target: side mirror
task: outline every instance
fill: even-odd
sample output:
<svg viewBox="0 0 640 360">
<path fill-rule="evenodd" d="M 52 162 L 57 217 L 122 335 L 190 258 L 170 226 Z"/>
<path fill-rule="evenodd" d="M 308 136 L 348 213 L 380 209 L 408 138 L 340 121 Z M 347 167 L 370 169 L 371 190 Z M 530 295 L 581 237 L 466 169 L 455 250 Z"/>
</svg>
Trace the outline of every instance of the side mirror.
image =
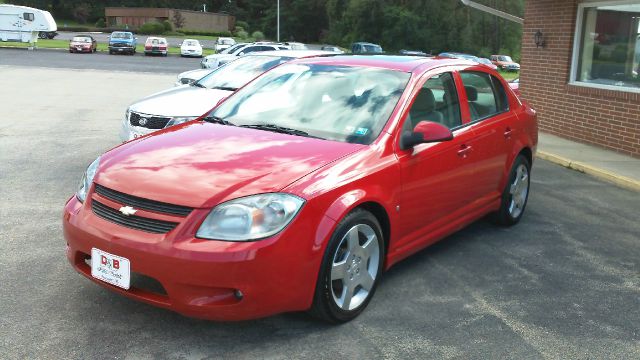
<svg viewBox="0 0 640 360">
<path fill-rule="evenodd" d="M 439 123 L 428 121 L 422 121 L 417 124 L 412 133 L 405 132 L 401 137 L 400 142 L 400 148 L 403 150 L 407 150 L 412 148 L 419 144 L 426 143 L 431 143 L 453 140 L 453 135 L 450 129 Z"/>
</svg>

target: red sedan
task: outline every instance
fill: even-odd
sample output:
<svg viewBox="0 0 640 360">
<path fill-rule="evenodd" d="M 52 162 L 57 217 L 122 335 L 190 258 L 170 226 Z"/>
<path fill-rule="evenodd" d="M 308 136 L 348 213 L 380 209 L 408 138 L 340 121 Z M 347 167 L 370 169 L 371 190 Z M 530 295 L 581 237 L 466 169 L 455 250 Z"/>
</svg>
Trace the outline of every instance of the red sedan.
<svg viewBox="0 0 640 360">
<path fill-rule="evenodd" d="M 92 36 L 88 35 L 77 35 L 72 38 L 69 44 L 69 52 L 72 53 L 77 52 L 81 52 L 92 53 L 97 51 L 97 42 Z"/>
<path fill-rule="evenodd" d="M 456 59 L 431 59 L 379 55 L 364 57 L 342 56 L 301 59 L 274 68 L 242 88 L 202 118 L 125 143 L 98 157 L 87 169 L 76 194 L 65 205 L 63 223 L 69 261 L 78 272 L 97 283 L 123 295 L 190 316 L 218 320 L 237 320 L 255 318 L 290 311 L 306 311 L 331 322 L 346 322 L 361 313 L 371 299 L 384 271 L 403 259 L 490 213 L 498 224 L 514 225 L 522 218 L 528 198 L 531 167 L 537 143 L 536 112 L 516 96 L 499 74 L 483 65 Z"/>
</svg>

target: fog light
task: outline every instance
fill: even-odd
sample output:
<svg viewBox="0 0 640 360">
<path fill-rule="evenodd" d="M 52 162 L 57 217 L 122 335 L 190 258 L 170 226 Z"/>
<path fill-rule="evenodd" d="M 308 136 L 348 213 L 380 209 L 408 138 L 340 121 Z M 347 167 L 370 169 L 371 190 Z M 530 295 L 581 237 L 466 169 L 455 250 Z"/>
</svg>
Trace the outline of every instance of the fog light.
<svg viewBox="0 0 640 360">
<path fill-rule="evenodd" d="M 243 299 L 243 295 L 242 291 L 241 291 L 237 289 L 234 292 L 234 296 L 239 300 Z"/>
</svg>

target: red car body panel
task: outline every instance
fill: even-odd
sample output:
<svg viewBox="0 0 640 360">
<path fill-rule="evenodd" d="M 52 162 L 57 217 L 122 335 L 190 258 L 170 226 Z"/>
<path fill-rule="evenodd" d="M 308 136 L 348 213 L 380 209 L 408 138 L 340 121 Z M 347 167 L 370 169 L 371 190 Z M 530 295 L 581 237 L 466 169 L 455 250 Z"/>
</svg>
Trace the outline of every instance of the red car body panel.
<svg viewBox="0 0 640 360">
<path fill-rule="evenodd" d="M 166 234 L 150 234 L 130 229 L 102 219 L 91 213 L 91 202 L 95 199 L 114 208 L 123 205 L 110 202 L 92 190 L 83 204 L 73 196 L 65 207 L 63 224 L 68 246 L 67 257 L 77 271 L 101 285 L 128 296 L 190 316 L 220 320 L 243 320 L 289 311 L 307 310 L 311 306 L 321 262 L 327 243 L 340 220 L 356 207 L 364 207 L 381 216 L 386 238 L 386 268 L 498 208 L 502 191 L 515 158 L 522 152 L 531 158 L 537 146 L 537 123 L 535 111 L 517 97 L 497 73 L 484 66 L 453 59 L 437 60 L 379 61 L 375 57 L 353 56 L 349 57 L 302 59 L 293 62 L 383 67 L 412 73 L 406 89 L 379 137 L 370 145 L 357 145 L 205 123 L 196 121 L 161 131 L 120 146 L 103 155 L 94 183 L 131 195 L 196 208 L 185 218 L 175 219 L 180 225 Z M 283 231 L 267 239 L 251 242 L 231 242 L 197 239 L 195 233 L 213 207 L 226 200 L 264 192 L 283 192 L 297 195 L 306 201 L 299 214 Z M 445 71 L 453 72 L 458 90 L 463 126 L 453 130 L 454 140 L 416 146 L 409 150 L 401 150 L 399 128 L 421 86 L 430 76 Z M 160 295 L 136 288 L 124 290 L 92 278 L 86 260 L 93 247 L 131 259 L 131 271 L 152 277 L 163 285 L 168 294 Z M 466 94 L 459 75 L 460 70 L 482 71 L 497 76 L 507 93 L 510 111 L 472 124 Z M 169 220 L 170 216 L 141 212 L 146 217 Z M 233 295 L 236 288 L 245 295 L 240 299 Z"/>
<path fill-rule="evenodd" d="M 96 41 L 94 39 L 91 43 L 83 42 L 70 41 L 69 46 L 69 52 L 84 52 L 91 53 L 96 51 L 97 45 Z"/>
</svg>

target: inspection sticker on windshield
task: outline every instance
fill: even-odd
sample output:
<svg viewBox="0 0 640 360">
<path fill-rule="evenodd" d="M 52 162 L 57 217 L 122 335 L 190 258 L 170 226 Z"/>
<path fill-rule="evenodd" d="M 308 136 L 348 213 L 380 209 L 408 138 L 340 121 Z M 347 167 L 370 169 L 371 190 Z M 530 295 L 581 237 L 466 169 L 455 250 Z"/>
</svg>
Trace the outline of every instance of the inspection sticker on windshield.
<svg viewBox="0 0 640 360">
<path fill-rule="evenodd" d="M 355 135 L 359 136 L 363 136 L 367 134 L 368 133 L 368 129 L 366 128 L 357 128 L 354 132 Z"/>
<path fill-rule="evenodd" d="M 93 277 L 111 284 L 128 290 L 130 286 L 130 261 L 125 258 L 105 252 L 96 248 L 92 248 L 91 253 L 91 274 Z"/>
</svg>

